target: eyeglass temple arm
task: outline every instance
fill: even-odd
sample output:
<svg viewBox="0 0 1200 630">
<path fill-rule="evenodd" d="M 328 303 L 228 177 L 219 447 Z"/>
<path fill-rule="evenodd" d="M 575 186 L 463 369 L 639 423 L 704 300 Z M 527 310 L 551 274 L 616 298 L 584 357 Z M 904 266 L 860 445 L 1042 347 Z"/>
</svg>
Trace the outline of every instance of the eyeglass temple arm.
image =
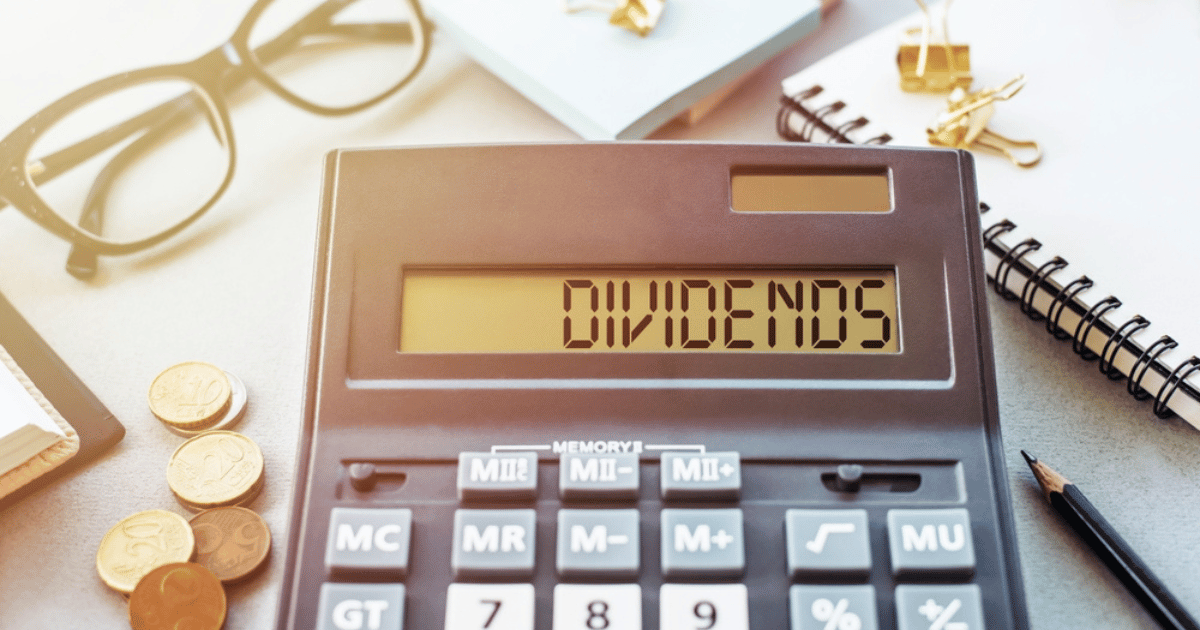
<svg viewBox="0 0 1200 630">
<path fill-rule="evenodd" d="M 79 161 L 83 161 L 145 127 L 151 127 L 146 133 L 124 148 L 102 169 L 90 190 L 78 223 L 81 228 L 97 234 L 101 232 L 104 208 L 103 204 L 108 191 L 118 175 L 141 154 L 160 142 L 177 125 L 186 124 L 195 112 L 195 95 L 188 93 L 154 108 L 120 125 L 51 155 L 41 161 L 45 169 L 34 178 L 36 184 L 46 181 L 76 165 L 62 159 L 63 155 L 93 141 L 107 137 L 128 126 L 135 125 L 126 132 Z M 383 40 L 412 41 L 412 30 L 407 24 L 351 24 L 327 25 L 324 32 L 341 36 Z M 66 264 L 66 270 L 79 279 L 86 280 L 94 277 L 98 266 L 98 255 L 92 247 L 73 242 Z M 266 62 L 273 61 L 287 52 L 301 37 L 318 33 L 301 33 L 296 38 L 280 36 L 256 50 L 259 60 Z M 227 89 L 233 89 L 245 82 L 250 74 L 241 67 L 236 67 L 225 79 Z"/>
<path fill-rule="evenodd" d="M 189 93 L 175 98 L 101 132 L 34 161 L 27 167 L 37 171 L 31 177 L 36 185 L 40 185 L 75 167 L 141 130 L 157 124 L 181 110 L 194 109 L 195 94 Z M 260 61 L 269 63 L 285 54 L 304 37 L 314 34 L 312 23 L 322 8 L 336 4 L 332 0 L 314 11 L 271 41 L 256 49 L 255 54 Z M 334 34 L 359 37 L 366 39 L 412 41 L 411 26 L 401 23 L 389 24 L 325 24 L 321 30 Z M 235 66 L 224 78 L 229 89 L 242 85 L 251 75 L 244 66 Z M 0 210 L 7 206 L 7 202 L 0 198 Z M 219 48 L 204 56 L 221 53 Z"/>
<path fill-rule="evenodd" d="M 99 172 L 89 191 L 77 223 L 80 228 L 94 234 L 100 234 L 102 230 L 105 204 L 109 191 L 121 172 L 140 156 L 167 138 L 177 127 L 187 123 L 195 112 L 180 111 L 165 119 L 119 151 Z M 96 274 L 98 253 L 91 247 L 77 243 L 72 244 L 65 267 L 70 274 L 81 280 L 88 280 Z"/>
</svg>

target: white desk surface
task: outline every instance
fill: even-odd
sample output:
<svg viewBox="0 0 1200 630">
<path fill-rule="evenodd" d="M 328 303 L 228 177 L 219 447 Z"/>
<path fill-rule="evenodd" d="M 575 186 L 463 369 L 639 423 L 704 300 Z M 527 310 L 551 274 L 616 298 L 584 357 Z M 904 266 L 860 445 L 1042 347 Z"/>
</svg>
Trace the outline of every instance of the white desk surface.
<svg viewBox="0 0 1200 630">
<path fill-rule="evenodd" d="M 61 270 L 68 247 L 15 211 L 0 212 L 0 289 L 127 427 L 125 440 L 92 464 L 0 513 L 0 628 L 126 628 L 126 602 L 100 582 L 94 568 L 97 545 L 108 528 L 130 513 L 158 507 L 182 513 L 164 481 L 165 465 L 180 439 L 164 430 L 148 411 L 144 398 L 151 379 L 164 368 L 185 360 L 207 360 L 242 377 L 250 391 L 250 408 L 240 430 L 261 444 L 267 461 L 267 489 L 252 506 L 268 521 L 278 545 L 267 571 L 229 591 L 228 630 L 273 628 L 280 591 L 301 409 L 312 266 L 322 155 L 332 147 L 577 140 L 571 132 L 475 64 L 443 36 L 437 36 L 426 71 L 410 89 L 359 115 L 333 119 L 313 117 L 263 92 L 235 106 L 233 122 L 239 149 L 238 173 L 221 203 L 184 237 L 144 255 L 105 260 L 99 277 L 84 284 Z M 997 353 L 1001 415 L 1031 622 L 1034 628 L 1155 628 L 1151 619 L 1038 495 L 1018 449 L 1028 448 L 1074 480 L 1191 611 L 1200 616 L 1200 483 L 1200 434 L 1177 420 L 1157 421 L 1146 403 L 1136 402 L 1021 314 L 1016 307 L 989 295 Z M 220 43 L 235 27 L 251 0 L 233 2 L 122 0 L 43 0 L 0 5 L 0 133 L 6 133 L 47 103 L 84 83 L 127 69 L 190 59 Z M 815 35 L 757 71 L 737 94 L 695 127 L 671 126 L 654 135 L 661 139 L 772 142 L 780 80 L 840 46 L 913 10 L 909 1 L 844 0 Z"/>
</svg>

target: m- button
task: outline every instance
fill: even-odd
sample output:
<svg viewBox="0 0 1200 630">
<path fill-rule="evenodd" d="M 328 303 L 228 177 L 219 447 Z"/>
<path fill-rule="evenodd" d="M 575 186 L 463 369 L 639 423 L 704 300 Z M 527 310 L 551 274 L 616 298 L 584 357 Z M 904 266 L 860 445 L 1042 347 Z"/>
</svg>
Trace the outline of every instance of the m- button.
<svg viewBox="0 0 1200 630">
<path fill-rule="evenodd" d="M 505 500 L 534 500 L 537 492 L 537 454 L 532 452 L 485 453 L 479 452 L 463 452 L 459 457 L 457 484 L 459 499 L 464 501 L 496 499 Z"/>
<path fill-rule="evenodd" d="M 739 498 L 741 488 L 740 457 L 738 452 L 693 453 L 671 452 L 664 452 L 661 457 L 661 495 L 664 500 L 710 499 L 714 500 Z"/>
<path fill-rule="evenodd" d="M 370 509 L 335 507 L 331 511 L 325 558 L 326 567 L 331 573 L 362 572 L 402 577 L 407 573 L 412 526 L 412 511 L 408 509 Z"/>
</svg>

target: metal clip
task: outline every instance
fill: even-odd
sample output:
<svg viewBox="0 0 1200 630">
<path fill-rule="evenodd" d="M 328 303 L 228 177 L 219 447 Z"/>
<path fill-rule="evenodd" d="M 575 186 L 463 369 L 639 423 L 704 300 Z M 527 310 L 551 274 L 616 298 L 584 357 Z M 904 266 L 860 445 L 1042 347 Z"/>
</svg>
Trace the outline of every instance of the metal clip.
<svg viewBox="0 0 1200 630">
<path fill-rule="evenodd" d="M 591 1 L 573 2 L 569 0 L 562 0 L 562 8 L 564 12 L 571 13 L 588 10 L 609 13 L 609 23 L 625 29 L 644 37 L 650 33 L 657 24 L 665 7 L 665 0 L 618 0 L 614 2 L 605 2 Z"/>
<path fill-rule="evenodd" d="M 900 85 L 905 92 L 946 92 L 958 88 L 969 88 L 973 80 L 970 70 L 970 59 L 969 46 L 965 44 L 950 44 L 947 14 L 952 0 L 947 0 L 941 9 L 941 40 L 939 44 L 932 44 L 932 15 L 923 0 L 916 0 L 925 15 L 922 27 L 908 29 L 897 53 L 897 62 L 901 76 Z M 912 37 L 920 32 L 919 43 L 912 42 Z"/>
<path fill-rule="evenodd" d="M 934 145 L 963 149 L 984 148 L 1001 153 L 1015 165 L 1026 168 L 1036 165 L 1042 157 L 1042 150 L 1037 142 L 1030 140 L 1013 140 L 988 129 L 987 125 L 995 111 L 995 102 L 1007 100 L 1018 93 L 1026 83 L 1024 75 L 1019 75 L 999 88 L 986 89 L 971 93 L 958 87 L 948 97 L 948 110 L 940 114 L 927 129 L 929 142 Z M 1017 152 L 1026 152 L 1033 150 L 1033 156 L 1023 161 L 1019 158 Z"/>
</svg>

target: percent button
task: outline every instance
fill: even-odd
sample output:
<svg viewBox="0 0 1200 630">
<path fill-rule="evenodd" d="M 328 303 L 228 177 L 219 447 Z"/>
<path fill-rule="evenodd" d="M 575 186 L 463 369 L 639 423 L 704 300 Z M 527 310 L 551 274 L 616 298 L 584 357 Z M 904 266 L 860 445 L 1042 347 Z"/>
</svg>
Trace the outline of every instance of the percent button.
<svg viewBox="0 0 1200 630">
<path fill-rule="evenodd" d="M 874 588 L 868 585 L 855 586 L 795 585 L 789 591 L 792 630 L 878 630 Z"/>
</svg>

